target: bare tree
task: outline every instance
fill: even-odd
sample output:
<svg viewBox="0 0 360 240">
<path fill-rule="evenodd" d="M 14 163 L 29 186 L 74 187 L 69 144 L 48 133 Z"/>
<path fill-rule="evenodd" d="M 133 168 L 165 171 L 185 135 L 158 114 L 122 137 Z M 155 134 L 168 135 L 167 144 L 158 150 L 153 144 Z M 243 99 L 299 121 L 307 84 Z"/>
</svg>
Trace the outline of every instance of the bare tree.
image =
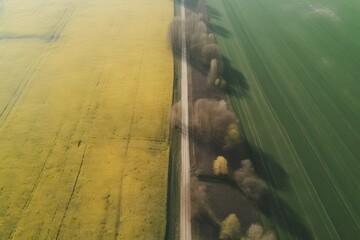
<svg viewBox="0 0 360 240">
<path fill-rule="evenodd" d="M 266 186 L 265 182 L 258 178 L 256 174 L 255 173 L 254 168 L 251 161 L 247 159 L 241 162 L 241 168 L 238 169 L 234 174 L 234 178 L 236 182 L 239 187 L 244 193 L 245 195 L 254 200 L 257 201 L 261 200 L 266 191 Z"/>
<path fill-rule="evenodd" d="M 211 43 L 211 44 L 204 45 L 201 50 L 201 62 L 205 65 L 209 65 L 212 59 L 220 59 L 220 53 L 219 48 L 215 43 Z"/>
<path fill-rule="evenodd" d="M 259 224 L 252 224 L 249 228 L 247 232 L 247 236 L 249 240 L 261 240 L 262 237 L 264 232 L 263 227 Z"/>
<path fill-rule="evenodd" d="M 207 32 L 207 28 L 206 24 L 202 21 L 199 21 L 197 24 L 196 31 L 197 33 L 202 34 L 206 34 Z"/>
<path fill-rule="evenodd" d="M 194 106 L 194 110 L 192 122 L 192 127 L 195 133 L 204 141 L 212 144 L 219 147 L 224 147 L 225 139 L 230 124 L 237 123 L 238 120 L 234 113 L 228 108 L 226 103 L 224 100 L 204 99 L 200 99 L 195 102 Z"/>
<path fill-rule="evenodd" d="M 192 217 L 196 217 L 203 209 L 204 205 L 205 205 L 207 200 L 206 189 L 207 188 L 205 184 L 202 184 L 197 181 L 194 181 L 192 185 L 191 192 L 192 199 L 192 203 L 191 205 L 192 209 L 191 213 Z"/>
<path fill-rule="evenodd" d="M 263 227 L 259 224 L 252 224 L 249 228 L 247 232 L 247 237 L 244 239 L 249 240 L 275 240 L 276 238 L 273 232 L 269 231 L 268 230 L 265 234 Z"/>
<path fill-rule="evenodd" d="M 252 199 L 256 201 L 259 201 L 262 197 L 264 194 L 266 190 L 266 185 L 264 181 L 255 176 L 253 176 L 245 179 L 240 187 L 243 192 Z"/>
<path fill-rule="evenodd" d="M 234 174 L 235 181 L 236 181 L 238 185 L 241 185 L 243 181 L 247 178 L 252 176 L 255 175 L 255 171 L 252 163 L 250 159 L 246 159 L 241 161 L 241 166 Z"/>
<path fill-rule="evenodd" d="M 208 22 L 209 20 L 208 13 L 206 8 L 206 4 L 204 0 L 199 0 L 198 3 L 197 7 L 197 11 L 203 15 L 203 18 L 205 22 Z"/>
</svg>

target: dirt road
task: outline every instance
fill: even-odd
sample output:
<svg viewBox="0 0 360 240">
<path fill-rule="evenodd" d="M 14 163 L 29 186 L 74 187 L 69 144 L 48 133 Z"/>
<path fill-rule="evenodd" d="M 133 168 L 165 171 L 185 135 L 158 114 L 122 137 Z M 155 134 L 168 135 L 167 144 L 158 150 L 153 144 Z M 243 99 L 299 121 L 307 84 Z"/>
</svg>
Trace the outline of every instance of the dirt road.
<svg viewBox="0 0 360 240">
<path fill-rule="evenodd" d="M 182 123 L 183 129 L 181 139 L 181 146 L 182 150 L 181 157 L 181 180 L 180 213 L 180 240 L 191 240 L 191 215 L 190 180 L 190 163 L 189 150 L 188 125 L 189 121 L 188 112 L 188 80 L 186 44 L 185 31 L 185 13 L 184 0 L 182 2 L 181 10 L 182 28 L 181 26 L 182 36 L 182 47 L 181 70 L 181 92 L 182 114 Z"/>
</svg>

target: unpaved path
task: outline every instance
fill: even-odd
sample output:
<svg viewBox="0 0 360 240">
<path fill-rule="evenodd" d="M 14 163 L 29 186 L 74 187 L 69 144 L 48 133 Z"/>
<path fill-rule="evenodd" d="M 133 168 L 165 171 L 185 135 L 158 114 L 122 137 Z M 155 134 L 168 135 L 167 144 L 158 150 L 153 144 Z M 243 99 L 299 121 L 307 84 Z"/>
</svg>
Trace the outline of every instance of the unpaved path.
<svg viewBox="0 0 360 240">
<path fill-rule="evenodd" d="M 182 0 L 181 10 L 182 26 L 181 30 L 182 32 L 182 47 L 181 70 L 181 93 L 182 115 L 182 123 L 183 129 L 181 139 L 181 146 L 182 150 L 181 157 L 181 171 L 180 214 L 180 240 L 191 240 L 191 215 L 190 211 L 191 209 L 190 186 L 190 163 L 189 150 L 188 125 L 189 121 L 188 112 L 189 114 L 188 105 L 188 79 L 187 60 L 185 30 L 185 13 L 184 0 Z"/>
</svg>

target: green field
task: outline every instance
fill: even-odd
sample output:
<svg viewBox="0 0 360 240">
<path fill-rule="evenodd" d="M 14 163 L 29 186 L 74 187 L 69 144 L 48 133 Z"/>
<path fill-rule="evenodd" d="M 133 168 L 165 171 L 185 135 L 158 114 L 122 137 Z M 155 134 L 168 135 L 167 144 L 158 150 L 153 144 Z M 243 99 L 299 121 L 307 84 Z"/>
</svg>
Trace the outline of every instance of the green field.
<svg viewBox="0 0 360 240">
<path fill-rule="evenodd" d="M 325 1 L 317 0 L 302 1 L 288 0 L 209 0 L 208 4 L 213 30 L 224 54 L 229 60 L 233 67 L 243 74 L 244 78 L 238 73 L 234 72 L 227 80 L 232 90 L 229 97 L 235 111 L 240 115 L 246 135 L 255 153 L 255 162 L 260 175 L 269 183 L 271 195 L 268 215 L 272 221 L 280 239 L 360 239 L 360 165 L 359 161 L 360 153 L 360 100 L 359 96 L 360 88 L 359 80 L 360 72 L 360 1 L 356 0 L 336 1 L 332 0 Z"/>
</svg>

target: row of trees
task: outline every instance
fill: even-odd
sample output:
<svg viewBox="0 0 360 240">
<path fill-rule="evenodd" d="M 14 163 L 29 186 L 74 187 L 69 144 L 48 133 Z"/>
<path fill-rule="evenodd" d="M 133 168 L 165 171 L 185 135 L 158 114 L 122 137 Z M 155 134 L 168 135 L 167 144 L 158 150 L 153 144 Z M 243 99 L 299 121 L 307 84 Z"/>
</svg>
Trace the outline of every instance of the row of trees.
<svg viewBox="0 0 360 240">
<path fill-rule="evenodd" d="M 182 47 L 182 39 L 185 39 L 189 55 L 190 63 L 207 70 L 206 87 L 217 87 L 224 90 L 227 87 L 226 82 L 223 78 L 224 64 L 219 47 L 216 42 L 214 36 L 209 30 L 208 14 L 207 13 L 204 0 L 198 0 L 198 13 L 188 10 L 186 12 L 186 19 L 184 23 L 180 17 L 176 17 L 170 25 L 169 36 L 172 47 L 175 55 L 181 55 Z M 239 128 L 239 121 L 235 114 L 229 107 L 226 101 L 217 99 L 202 98 L 196 100 L 193 105 L 193 113 L 189 122 L 189 126 L 190 132 L 194 133 L 196 139 L 208 144 L 219 152 L 224 153 L 230 152 L 237 147 L 243 142 L 243 138 Z M 246 159 L 241 161 L 241 167 L 234 172 L 234 180 L 241 191 L 250 199 L 255 201 L 259 201 L 265 193 L 266 187 L 265 183 L 257 176 L 251 160 Z M 270 232 L 265 232 L 260 224 L 252 224 L 246 232 L 246 235 L 242 234 L 241 225 L 239 220 L 236 214 L 232 213 L 224 219 L 221 225 L 220 239 L 255 240 L 275 240 L 274 234 Z M 225 157 L 220 155 L 213 162 L 213 173 L 218 176 L 225 176 L 229 175 L 229 170 L 228 161 Z M 172 127 L 182 129 L 181 109 L 182 107 L 180 101 L 175 103 L 172 110 L 171 121 Z M 199 205 L 203 205 L 206 198 L 206 191 L 197 189 L 193 196 L 197 200 Z M 182 35 L 182 24 L 184 24 L 186 31 L 185 36 Z"/>
<path fill-rule="evenodd" d="M 215 147 L 222 150 L 227 151 L 231 150 L 240 144 L 242 140 L 239 127 L 239 121 L 234 112 L 230 110 L 225 100 L 205 99 L 198 99 L 194 104 L 189 127 L 198 139 Z M 181 115 L 182 114 L 181 107 L 181 102 L 179 101 L 172 107 L 171 122 L 172 126 L 178 128 L 182 128 Z"/>
<path fill-rule="evenodd" d="M 200 64 L 204 67 L 208 68 L 208 84 L 214 86 L 224 89 L 226 86 L 226 81 L 222 78 L 223 68 L 223 63 L 219 48 L 212 33 L 210 33 L 207 26 L 208 22 L 207 14 L 204 6 L 203 1 L 199 1 L 199 5 L 198 9 L 202 12 L 197 13 L 187 10 L 186 13 L 185 27 L 186 31 L 185 38 L 188 51 L 192 62 L 196 64 Z M 175 17 L 170 26 L 169 34 L 170 42 L 174 52 L 180 56 L 182 45 L 182 32 L 181 32 L 183 20 L 179 17 Z"/>
</svg>

